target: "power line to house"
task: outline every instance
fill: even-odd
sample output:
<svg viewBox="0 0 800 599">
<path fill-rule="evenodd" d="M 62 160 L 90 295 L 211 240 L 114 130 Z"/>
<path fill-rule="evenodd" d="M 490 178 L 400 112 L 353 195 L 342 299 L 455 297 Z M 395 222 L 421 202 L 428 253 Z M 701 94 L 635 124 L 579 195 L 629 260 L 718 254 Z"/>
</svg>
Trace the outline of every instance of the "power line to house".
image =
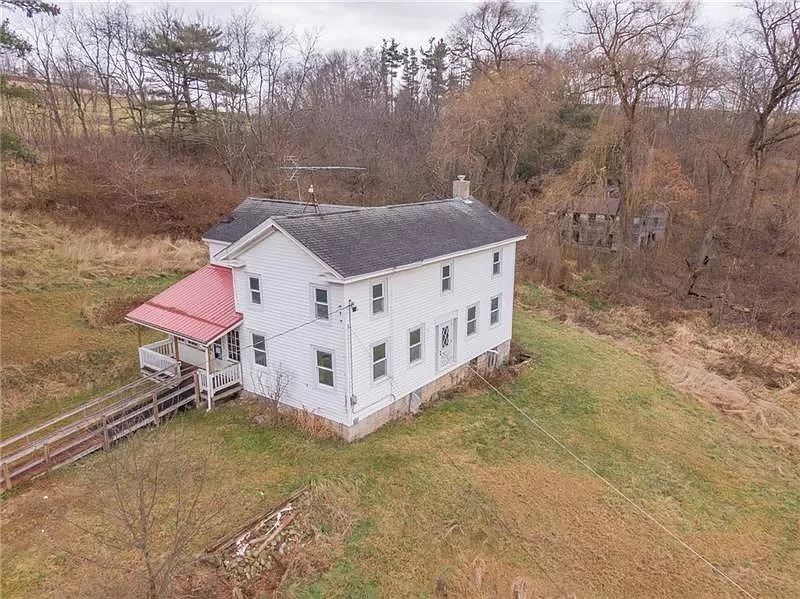
<svg viewBox="0 0 800 599">
<path fill-rule="evenodd" d="M 750 599 L 755 599 L 755 596 L 723 571 L 663 524 L 654 516 L 630 498 L 626 494 L 598 472 L 588 463 L 570 449 L 554 435 L 547 430 L 537 421 L 529 415 L 479 373 L 476 369 L 468 366 L 471 371 L 521 415 L 580 464 L 601 481 L 669 536 L 711 568 L 715 572 L 735 587 L 743 594 Z"/>
</svg>

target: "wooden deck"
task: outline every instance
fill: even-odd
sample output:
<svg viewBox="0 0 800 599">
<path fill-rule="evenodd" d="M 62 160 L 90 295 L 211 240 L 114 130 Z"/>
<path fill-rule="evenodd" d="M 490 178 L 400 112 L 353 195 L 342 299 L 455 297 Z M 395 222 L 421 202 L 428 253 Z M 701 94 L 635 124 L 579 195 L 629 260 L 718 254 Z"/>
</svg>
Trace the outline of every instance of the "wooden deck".
<svg viewBox="0 0 800 599">
<path fill-rule="evenodd" d="M 0 489 L 5 490 L 49 471 L 73 462 L 91 453 L 102 449 L 107 450 L 117 441 L 148 425 L 155 424 L 185 406 L 191 406 L 200 400 L 195 369 L 183 367 L 178 375 L 171 368 L 145 376 L 112 392 L 99 397 L 44 423 L 0 443 Z"/>
</svg>

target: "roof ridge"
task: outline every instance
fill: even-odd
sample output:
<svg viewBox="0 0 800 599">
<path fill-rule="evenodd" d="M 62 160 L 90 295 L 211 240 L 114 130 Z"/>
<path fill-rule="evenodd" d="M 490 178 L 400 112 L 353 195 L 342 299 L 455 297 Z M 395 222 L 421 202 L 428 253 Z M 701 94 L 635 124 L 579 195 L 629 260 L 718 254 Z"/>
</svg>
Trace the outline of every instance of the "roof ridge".
<svg viewBox="0 0 800 599">
<path fill-rule="evenodd" d="M 444 199 L 430 200 L 418 202 L 411 202 L 392 204 L 381 206 L 377 206 L 375 207 L 390 208 L 397 208 L 413 206 L 419 206 L 424 205 L 445 203 L 454 201 L 460 199 L 467 199 L 465 198 L 442 198 Z"/>
<path fill-rule="evenodd" d="M 271 220 L 292 219 L 317 216 L 335 216 L 345 214 L 349 214 L 358 212 L 362 212 L 369 208 L 374 208 L 372 207 L 354 207 L 349 210 L 339 210 L 331 212 L 319 212 L 315 211 L 291 214 L 273 216 Z"/>
<path fill-rule="evenodd" d="M 302 206 L 308 206 L 313 207 L 314 204 L 310 202 L 306 202 L 291 200 L 254 196 L 247 196 L 246 199 L 251 200 L 295 205 Z M 347 204 L 337 204 L 323 203 L 317 205 L 322 206 L 341 206 L 351 208 L 358 208 L 358 206 Z"/>
</svg>

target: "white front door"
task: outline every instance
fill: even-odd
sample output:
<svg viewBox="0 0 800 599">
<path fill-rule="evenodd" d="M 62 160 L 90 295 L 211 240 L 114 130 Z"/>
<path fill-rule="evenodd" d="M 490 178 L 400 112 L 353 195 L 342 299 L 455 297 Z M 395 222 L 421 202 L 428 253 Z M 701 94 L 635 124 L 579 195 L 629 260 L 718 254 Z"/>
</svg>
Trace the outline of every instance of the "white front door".
<svg viewBox="0 0 800 599">
<path fill-rule="evenodd" d="M 454 362 L 455 356 L 454 321 L 448 321 L 437 326 L 437 361 L 438 369 L 444 369 Z"/>
</svg>

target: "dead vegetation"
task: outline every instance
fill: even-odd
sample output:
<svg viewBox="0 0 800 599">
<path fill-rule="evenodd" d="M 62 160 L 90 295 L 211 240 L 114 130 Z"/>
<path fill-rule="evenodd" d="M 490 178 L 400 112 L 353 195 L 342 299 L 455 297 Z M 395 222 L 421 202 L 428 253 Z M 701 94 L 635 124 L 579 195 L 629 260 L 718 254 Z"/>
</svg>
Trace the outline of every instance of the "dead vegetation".
<svg viewBox="0 0 800 599">
<path fill-rule="evenodd" d="M 277 597 L 286 596 L 284 583 L 289 580 L 296 584 L 328 570 L 343 554 L 347 540 L 357 522 L 358 507 L 361 497 L 359 481 L 346 481 L 339 479 L 321 479 L 313 482 L 291 495 L 287 500 L 248 522 L 233 534 L 228 533 L 219 541 L 211 545 L 195 563 L 193 570 L 176 584 L 175 597 L 233 598 L 262 596 L 268 593 Z"/>
<path fill-rule="evenodd" d="M 164 236 L 129 237 L 98 227 L 72 226 L 55 222 L 51 217 L 33 212 L 9 212 L 4 210 L 2 214 L 2 285 L 4 289 L 36 289 L 120 278 L 148 277 L 192 271 L 206 262 L 206 248 L 201 242 Z"/>
<path fill-rule="evenodd" d="M 673 313 L 666 319 L 639 307 L 617 307 L 604 310 L 593 309 L 585 300 L 535 288 L 537 308 L 564 322 L 572 322 L 587 329 L 613 337 L 621 346 L 647 356 L 671 384 L 727 416 L 758 437 L 774 442 L 777 448 L 800 458 L 800 349 L 792 338 L 741 327 L 714 327 L 704 313 L 688 315 L 682 320 L 673 320 Z"/>
</svg>

